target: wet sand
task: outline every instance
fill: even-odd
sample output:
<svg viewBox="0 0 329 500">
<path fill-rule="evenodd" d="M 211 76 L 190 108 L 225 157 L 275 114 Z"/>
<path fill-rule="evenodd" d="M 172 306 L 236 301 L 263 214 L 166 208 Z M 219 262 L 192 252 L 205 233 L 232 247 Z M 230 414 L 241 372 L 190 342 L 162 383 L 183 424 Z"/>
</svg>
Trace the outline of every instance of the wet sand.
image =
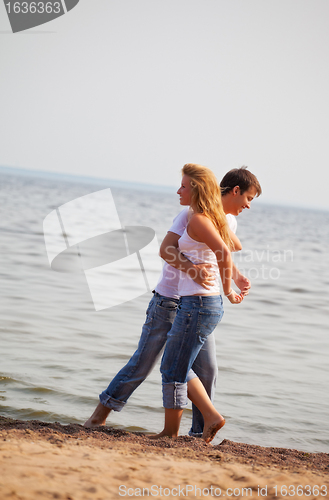
<svg viewBox="0 0 329 500">
<path fill-rule="evenodd" d="M 148 438 L 146 434 L 130 433 L 108 427 L 90 430 L 78 425 L 51 424 L 38 421 L 20 421 L 0 417 L 0 500 L 8 500 L 105 500 L 140 497 L 159 498 L 260 498 L 329 498 L 329 453 L 310 453 L 282 448 L 267 448 L 224 440 L 220 445 L 207 445 L 199 439 L 182 436 L 175 440 L 166 438 L 154 441 Z"/>
</svg>

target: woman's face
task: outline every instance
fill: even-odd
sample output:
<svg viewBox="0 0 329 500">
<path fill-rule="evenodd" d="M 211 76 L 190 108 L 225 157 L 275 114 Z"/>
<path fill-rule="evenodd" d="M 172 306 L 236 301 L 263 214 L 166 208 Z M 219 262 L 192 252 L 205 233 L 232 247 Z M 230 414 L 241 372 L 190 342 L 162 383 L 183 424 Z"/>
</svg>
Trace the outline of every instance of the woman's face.
<svg viewBox="0 0 329 500">
<path fill-rule="evenodd" d="M 182 180 L 181 185 L 177 192 L 177 193 L 180 197 L 180 204 L 185 206 L 191 204 L 191 200 L 192 190 L 190 183 L 190 179 L 189 176 L 185 175 L 182 178 Z"/>
</svg>

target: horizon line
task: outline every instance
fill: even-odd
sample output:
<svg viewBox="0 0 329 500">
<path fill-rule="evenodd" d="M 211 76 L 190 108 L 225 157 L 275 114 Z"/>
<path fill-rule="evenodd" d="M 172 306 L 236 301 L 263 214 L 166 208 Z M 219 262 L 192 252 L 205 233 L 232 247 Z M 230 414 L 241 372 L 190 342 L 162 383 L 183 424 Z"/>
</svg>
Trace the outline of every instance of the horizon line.
<svg viewBox="0 0 329 500">
<path fill-rule="evenodd" d="M 96 177 L 77 174 L 39 170 L 20 167 L 8 166 L 0 165 L 0 172 L 15 173 L 13 172 L 21 173 L 26 176 L 43 177 L 49 178 L 50 177 L 58 177 L 68 181 L 72 182 L 78 179 L 83 182 L 106 183 L 117 184 L 118 187 L 125 187 L 135 189 L 145 189 L 149 190 L 151 189 L 161 191 L 170 192 L 173 188 L 175 191 L 177 186 L 143 183 L 135 181 L 130 181 L 100 177 Z M 258 202 L 262 205 L 283 207 L 319 211 L 328 212 L 329 208 L 313 206 L 304 206 L 296 204 L 290 204 L 286 202 L 265 201 L 261 200 Z"/>
</svg>

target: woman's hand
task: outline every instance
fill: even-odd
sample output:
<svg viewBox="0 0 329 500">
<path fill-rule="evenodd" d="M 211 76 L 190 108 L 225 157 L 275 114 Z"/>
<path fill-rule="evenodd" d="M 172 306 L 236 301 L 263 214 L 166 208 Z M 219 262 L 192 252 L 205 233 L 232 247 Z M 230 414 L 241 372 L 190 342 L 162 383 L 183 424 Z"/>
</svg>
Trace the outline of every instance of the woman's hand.
<svg viewBox="0 0 329 500">
<path fill-rule="evenodd" d="M 239 296 L 234 290 L 231 289 L 230 291 L 226 296 L 231 303 L 233 304 L 237 304 L 241 303 L 244 297 L 245 296 L 241 293 Z"/>
<path fill-rule="evenodd" d="M 243 296 L 244 294 L 244 296 L 248 295 L 251 285 L 250 280 L 239 272 L 234 276 L 233 275 L 233 279 L 235 283 L 240 290 Z"/>
</svg>

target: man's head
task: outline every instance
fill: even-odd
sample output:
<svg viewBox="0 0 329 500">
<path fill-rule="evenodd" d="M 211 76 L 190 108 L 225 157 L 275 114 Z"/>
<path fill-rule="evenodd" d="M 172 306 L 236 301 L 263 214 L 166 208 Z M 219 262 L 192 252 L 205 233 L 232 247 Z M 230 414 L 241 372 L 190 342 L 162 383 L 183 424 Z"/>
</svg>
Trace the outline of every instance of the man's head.
<svg viewBox="0 0 329 500">
<path fill-rule="evenodd" d="M 230 213 L 237 216 L 240 213 L 246 208 L 250 209 L 250 204 L 254 197 L 259 196 L 262 192 L 261 187 L 255 175 L 250 172 L 246 167 L 231 169 L 223 178 L 220 184 L 222 196 L 222 201 L 225 213 Z"/>
</svg>

